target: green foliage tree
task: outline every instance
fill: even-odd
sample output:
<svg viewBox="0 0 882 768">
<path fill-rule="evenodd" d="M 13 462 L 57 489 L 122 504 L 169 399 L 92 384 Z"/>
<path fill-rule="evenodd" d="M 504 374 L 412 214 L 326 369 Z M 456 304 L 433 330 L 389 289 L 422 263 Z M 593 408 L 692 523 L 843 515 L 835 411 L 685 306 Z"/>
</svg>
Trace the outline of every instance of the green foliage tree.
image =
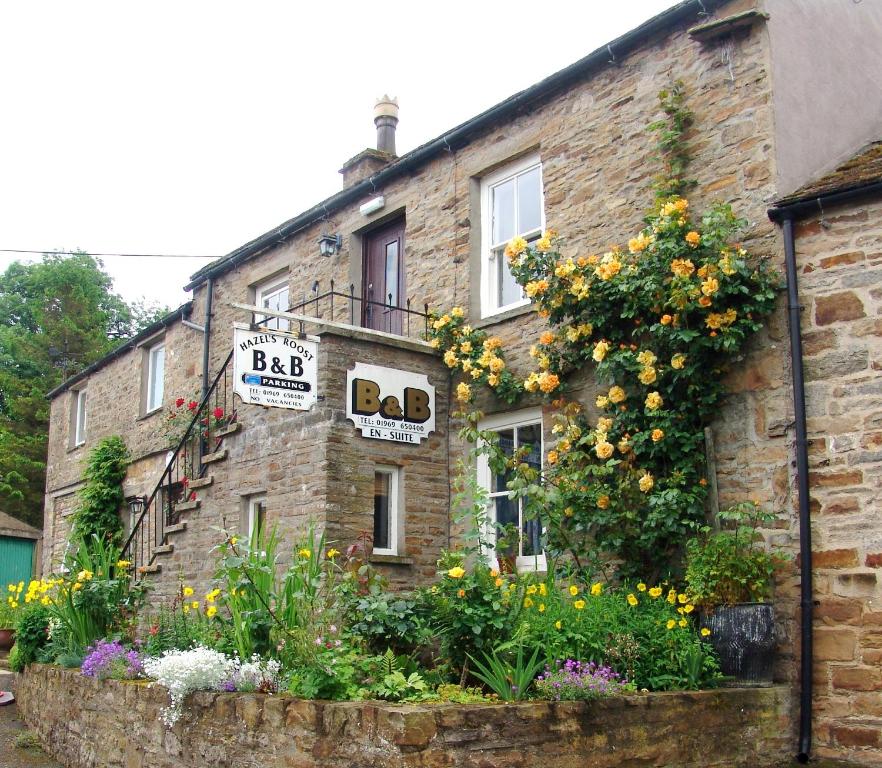
<svg viewBox="0 0 882 768">
<path fill-rule="evenodd" d="M 49 413 L 48 392 L 67 378 L 75 374 L 111 350 L 121 340 L 131 336 L 155 318 L 160 310 L 141 305 L 131 308 L 111 290 L 113 282 L 100 261 L 83 253 L 69 257 L 48 253 L 37 263 L 13 262 L 0 277 L 0 509 L 31 524 L 41 526 Z"/>
</svg>

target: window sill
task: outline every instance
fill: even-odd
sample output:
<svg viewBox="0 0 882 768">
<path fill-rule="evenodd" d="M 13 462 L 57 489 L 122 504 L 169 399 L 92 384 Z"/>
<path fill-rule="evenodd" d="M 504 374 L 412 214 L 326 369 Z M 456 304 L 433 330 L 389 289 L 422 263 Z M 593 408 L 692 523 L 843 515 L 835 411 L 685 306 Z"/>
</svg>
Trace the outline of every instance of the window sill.
<svg viewBox="0 0 882 768">
<path fill-rule="evenodd" d="M 380 554 L 371 554 L 367 560 L 371 563 L 408 566 L 412 565 L 414 561 L 412 557 L 400 555 Z"/>
<path fill-rule="evenodd" d="M 67 447 L 67 453 L 72 453 L 84 448 L 85 446 L 85 441 L 78 444 L 71 446 Z"/>
<path fill-rule="evenodd" d="M 139 416 L 137 420 L 140 421 L 148 419 L 162 412 L 162 406 L 160 406 Z"/>
<path fill-rule="evenodd" d="M 474 329 L 484 329 L 511 319 L 522 317 L 534 311 L 532 303 L 526 303 L 482 318 L 471 324 Z"/>
</svg>

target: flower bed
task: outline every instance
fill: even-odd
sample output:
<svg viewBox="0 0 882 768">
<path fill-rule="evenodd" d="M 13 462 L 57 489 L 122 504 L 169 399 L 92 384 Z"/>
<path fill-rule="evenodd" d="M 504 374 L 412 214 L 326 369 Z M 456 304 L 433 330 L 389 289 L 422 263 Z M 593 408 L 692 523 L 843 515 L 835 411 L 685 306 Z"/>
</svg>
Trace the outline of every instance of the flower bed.
<svg viewBox="0 0 882 768">
<path fill-rule="evenodd" d="M 338 768 L 367 765 L 383 768 L 415 766 L 457 766 L 461 768 L 514 768 L 541 764 L 547 768 L 570 766 L 668 765 L 683 768 L 716 766 L 770 768 L 784 760 L 791 736 L 790 695 L 785 687 L 628 695 L 589 702 L 530 702 L 514 704 L 400 705 L 377 702 L 334 702 L 302 700 L 283 695 L 199 692 L 188 697 L 181 720 L 170 731 L 160 722 L 161 710 L 168 705 L 168 691 L 158 685 L 84 677 L 79 671 L 32 664 L 16 683 L 20 710 L 51 753 L 72 768 L 186 768 L 190 766 L 284 766 Z"/>
</svg>

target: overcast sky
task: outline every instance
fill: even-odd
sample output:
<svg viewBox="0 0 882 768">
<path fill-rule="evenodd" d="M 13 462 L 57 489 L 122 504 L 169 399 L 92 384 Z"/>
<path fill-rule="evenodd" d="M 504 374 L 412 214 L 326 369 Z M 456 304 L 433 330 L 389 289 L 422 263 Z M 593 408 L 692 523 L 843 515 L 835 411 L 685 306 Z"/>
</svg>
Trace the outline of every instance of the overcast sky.
<svg viewBox="0 0 882 768">
<path fill-rule="evenodd" d="M 675 3 L 671 0 L 546 0 L 539 2 L 481 0 L 338 2 L 110 1 L 28 1 L 0 5 L 0 249 L 82 249 L 92 252 L 223 255 L 341 189 L 341 163 L 375 141 L 372 111 L 375 98 L 386 92 L 400 99 L 397 152 L 406 152 L 581 57 Z M 207 259 L 104 259 L 118 292 L 131 301 L 142 296 L 174 307 L 188 298 L 180 288 Z M 14 259 L 40 258 L 0 253 L 0 270 Z"/>
</svg>

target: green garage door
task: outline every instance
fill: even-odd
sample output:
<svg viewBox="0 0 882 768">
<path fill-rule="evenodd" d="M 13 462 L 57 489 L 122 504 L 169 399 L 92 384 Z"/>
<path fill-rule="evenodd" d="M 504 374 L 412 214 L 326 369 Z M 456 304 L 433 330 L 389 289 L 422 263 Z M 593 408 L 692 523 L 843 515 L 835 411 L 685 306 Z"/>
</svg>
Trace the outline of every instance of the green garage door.
<svg viewBox="0 0 882 768">
<path fill-rule="evenodd" d="M 6 592 L 6 585 L 23 581 L 27 584 L 33 573 L 34 540 L 4 536 L 0 536 L 0 591 Z"/>
</svg>

